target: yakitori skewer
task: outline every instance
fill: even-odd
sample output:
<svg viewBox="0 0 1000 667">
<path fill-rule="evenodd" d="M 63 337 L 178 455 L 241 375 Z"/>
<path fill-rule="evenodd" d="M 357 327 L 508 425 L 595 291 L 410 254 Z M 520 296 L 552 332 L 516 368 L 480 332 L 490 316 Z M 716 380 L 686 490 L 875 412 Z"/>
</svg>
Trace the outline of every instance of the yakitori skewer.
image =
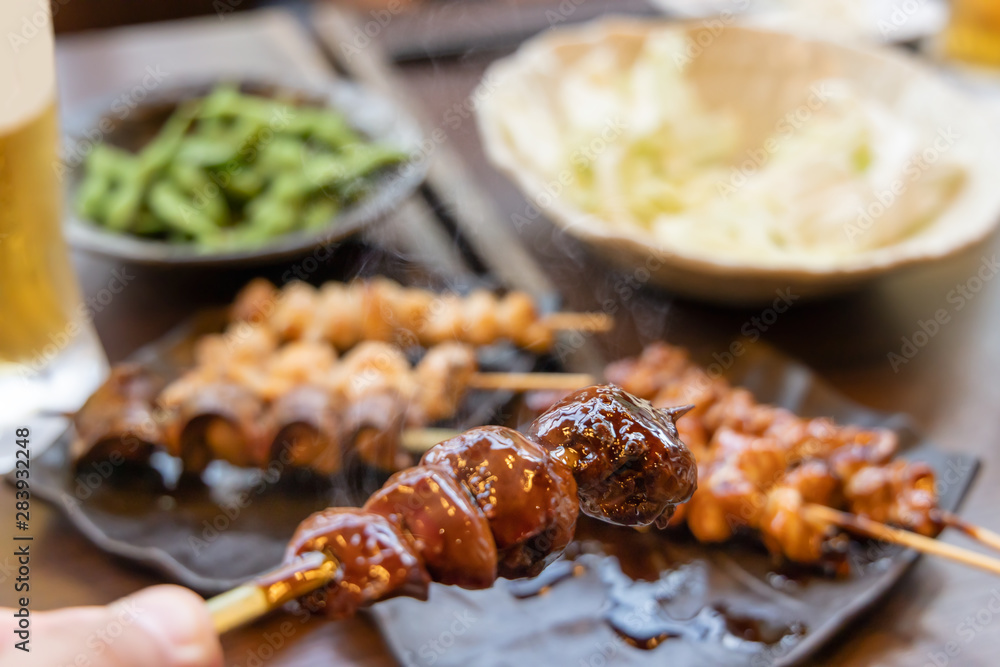
<svg viewBox="0 0 1000 667">
<path fill-rule="evenodd" d="M 614 320 L 609 314 L 600 312 L 559 312 L 546 315 L 541 318 L 542 325 L 552 331 L 574 331 L 599 333 L 611 331 L 614 326 Z"/>
<path fill-rule="evenodd" d="M 314 589 L 309 601 L 332 618 L 342 618 L 373 602 L 400 595 L 426 599 L 430 580 L 471 589 L 490 587 L 498 577 L 515 578 L 536 575 L 559 555 L 573 537 L 578 512 L 619 525 L 642 526 L 665 521 L 679 503 L 687 501 L 696 486 L 696 462 L 678 438 L 671 411 L 658 410 L 614 387 L 589 387 L 564 400 L 532 425 L 529 435 L 501 427 L 482 427 L 465 432 L 428 450 L 418 466 L 397 473 L 360 508 L 332 508 L 313 515 L 301 523 L 287 548 L 286 566 L 208 602 L 219 631 L 229 630 Z"/>
<path fill-rule="evenodd" d="M 593 384 L 594 378 L 587 374 L 479 372 L 476 348 L 465 343 L 448 342 L 432 346 L 414 366 L 400 347 L 390 342 L 365 341 L 338 358 L 332 349 L 323 342 L 298 341 L 282 344 L 267 328 L 251 328 L 204 336 L 195 345 L 195 366 L 165 389 L 160 401 L 167 406 L 178 405 L 193 391 L 206 384 L 222 382 L 241 384 L 265 402 L 274 401 L 296 387 L 306 385 L 324 388 L 342 403 L 376 391 L 392 391 L 407 407 L 407 424 L 418 426 L 453 417 L 463 397 L 470 389 L 525 391 L 544 389 L 570 391 Z"/>
<path fill-rule="evenodd" d="M 756 534 L 774 555 L 797 562 L 843 565 L 843 553 L 832 548 L 830 526 L 805 521 L 800 510 L 806 504 L 819 504 L 934 537 L 947 525 L 955 525 L 985 542 L 1000 545 L 1000 537 L 956 519 L 948 523 L 938 506 L 934 473 L 928 464 L 897 459 L 898 440 L 892 431 L 840 425 L 827 418 L 806 419 L 778 407 L 758 403 L 746 389 L 735 388 L 693 363 L 684 349 L 664 344 L 649 345 L 640 357 L 613 363 L 606 370 L 607 379 L 661 407 L 693 402 L 695 409 L 676 424 L 682 439 L 693 451 L 700 465 L 699 489 L 675 517 L 673 524 L 685 523 L 697 539 L 704 542 L 721 542 L 743 533 Z"/>
<path fill-rule="evenodd" d="M 1000 534 L 990 530 L 973 524 L 950 512 L 943 510 L 939 510 L 935 515 L 942 525 L 954 528 L 985 545 L 990 547 L 996 550 L 1000 550 Z"/>
<path fill-rule="evenodd" d="M 280 289 L 264 279 L 257 279 L 248 284 L 238 296 L 232 310 L 233 320 L 256 323 L 272 331 L 282 340 L 324 340 L 339 350 L 346 350 L 363 341 L 392 341 L 407 345 L 431 346 L 444 342 L 462 342 L 474 345 L 488 345 L 505 339 L 533 352 L 546 352 L 553 346 L 556 332 L 568 330 L 603 332 L 613 328 L 613 319 L 605 313 L 555 313 L 543 315 L 532 298 L 526 293 L 515 291 L 499 296 L 488 290 L 475 290 L 465 296 L 402 286 L 385 277 L 347 283 L 329 282 L 317 289 L 303 282 L 292 282 Z"/>
<path fill-rule="evenodd" d="M 75 416 L 78 435 L 73 447 L 74 459 L 84 463 L 92 456 L 108 456 L 110 450 L 127 451 L 130 458 L 141 459 L 158 446 L 184 461 L 186 471 L 197 472 L 218 458 L 243 467 L 263 467 L 285 455 L 290 466 L 328 474 L 340 470 L 347 449 L 353 449 L 363 462 L 390 470 L 406 466 L 409 461 L 398 461 L 398 435 L 455 416 L 465 395 L 472 390 L 575 389 L 594 383 L 591 376 L 579 374 L 517 373 L 479 373 L 474 347 L 458 343 L 445 343 L 429 349 L 414 367 L 397 345 L 381 342 L 365 342 L 338 359 L 325 343 L 298 341 L 281 346 L 265 329 L 204 336 L 195 345 L 196 365 L 164 388 L 149 372 L 135 365 L 118 366 L 105 384 Z M 126 437 L 133 443 L 125 448 L 120 440 Z"/>
<path fill-rule="evenodd" d="M 504 390 L 520 392 L 533 391 L 571 391 L 594 384 L 595 378 L 588 374 L 554 373 L 534 373 L 493 372 L 495 373 L 476 373 L 470 376 L 467 386 L 471 389 L 490 390 Z"/>
<path fill-rule="evenodd" d="M 305 386 L 281 399 L 270 412 L 251 412 L 250 417 L 262 421 L 245 424 L 238 403 L 247 399 L 237 388 L 214 385 L 197 402 L 201 409 L 185 416 L 170 412 L 155 404 L 159 383 L 147 369 L 134 365 L 120 365 L 113 368 L 109 378 L 75 415 L 67 415 L 74 420 L 75 436 L 70 445 L 70 456 L 78 467 L 102 460 L 142 464 L 158 451 L 181 457 L 188 472 L 199 472 L 213 460 L 224 460 L 231 464 L 265 468 L 275 460 L 293 468 L 308 468 L 323 475 L 338 472 L 349 450 L 367 464 L 392 468 L 400 448 L 416 455 L 457 434 L 453 429 L 405 427 L 400 406 L 391 396 L 374 395 L 361 399 L 340 413 L 326 394 Z M 212 400 L 207 400 L 215 388 L 220 390 Z M 377 431 L 380 441 L 371 438 Z M 182 424 L 193 423 L 189 430 Z"/>
<path fill-rule="evenodd" d="M 821 526 L 833 524 L 859 535 L 911 548 L 921 553 L 938 556 L 996 574 L 1000 574 L 1000 559 L 981 554 L 916 533 L 889 526 L 864 517 L 846 513 L 822 505 L 806 504 L 800 509 L 806 520 Z"/>
<path fill-rule="evenodd" d="M 221 634 L 246 624 L 285 604 L 331 583 L 337 575 L 339 563 L 329 555 L 321 552 L 307 552 L 267 574 L 260 576 L 249 582 L 208 600 L 207 604 L 216 632 Z"/>
<path fill-rule="evenodd" d="M 416 455 L 421 455 L 435 445 L 458 435 L 459 431 L 453 429 L 441 428 L 424 428 L 420 429 L 409 429 L 404 431 L 400 439 L 400 446 L 407 451 Z"/>
</svg>

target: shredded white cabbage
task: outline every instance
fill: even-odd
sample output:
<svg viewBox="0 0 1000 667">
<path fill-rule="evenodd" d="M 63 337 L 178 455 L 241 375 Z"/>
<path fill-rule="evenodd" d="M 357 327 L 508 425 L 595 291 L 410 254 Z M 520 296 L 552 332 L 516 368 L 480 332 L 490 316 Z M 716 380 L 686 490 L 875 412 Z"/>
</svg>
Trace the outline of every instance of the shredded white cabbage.
<svg viewBox="0 0 1000 667">
<path fill-rule="evenodd" d="M 933 128 L 920 128 L 898 118 L 888 107 L 860 96 L 845 80 L 817 82 L 809 107 L 804 103 L 795 119 L 777 118 L 771 136 L 757 145 L 747 140 L 737 110 L 709 110 L 685 75 L 687 45 L 680 31 L 668 29 L 650 36 L 635 59 L 623 63 L 621 51 L 595 45 L 576 65 L 545 81 L 558 90 L 542 93 L 527 82 L 519 92 L 519 113 L 507 119 L 508 135 L 523 159 L 548 182 L 569 181 L 559 196 L 607 226 L 689 254 L 738 261 L 748 258 L 777 263 L 805 255 L 819 264 L 900 241 L 937 215 L 949 203 L 964 179 L 963 171 L 938 150 L 935 162 L 926 164 L 920 156 L 937 140 Z"/>
</svg>

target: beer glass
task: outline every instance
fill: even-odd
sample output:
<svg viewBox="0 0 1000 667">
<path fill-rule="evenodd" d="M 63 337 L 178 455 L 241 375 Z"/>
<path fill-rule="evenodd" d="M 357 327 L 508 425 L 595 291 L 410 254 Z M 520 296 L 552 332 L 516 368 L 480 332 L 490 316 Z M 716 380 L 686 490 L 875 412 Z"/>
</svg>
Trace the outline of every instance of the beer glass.
<svg viewBox="0 0 1000 667">
<path fill-rule="evenodd" d="M 952 0 L 952 19 L 945 36 L 945 48 L 949 56 L 965 61 L 987 65 L 1000 66 L 1000 0 Z"/>
<path fill-rule="evenodd" d="M 60 175 L 57 169 L 59 145 L 52 24 L 47 2 L 32 0 L 1 0 L 0 5 L 0 444 L 0 471 L 4 468 L 3 458 L 11 452 L 14 429 L 36 425 L 33 443 L 42 446 L 40 429 L 49 433 L 59 426 L 44 414 L 75 410 L 106 373 L 107 365 L 82 300 L 61 228 L 62 208 Z"/>
</svg>

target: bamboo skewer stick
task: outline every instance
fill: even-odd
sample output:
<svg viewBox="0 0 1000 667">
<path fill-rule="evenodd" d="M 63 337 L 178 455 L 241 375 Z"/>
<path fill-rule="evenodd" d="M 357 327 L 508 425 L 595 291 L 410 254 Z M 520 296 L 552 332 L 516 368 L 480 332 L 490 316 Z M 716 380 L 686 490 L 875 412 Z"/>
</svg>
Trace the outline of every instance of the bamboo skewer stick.
<svg viewBox="0 0 1000 667">
<path fill-rule="evenodd" d="M 422 454 L 437 444 L 460 434 L 460 431 L 443 428 L 422 428 L 418 429 L 407 429 L 403 431 L 401 438 L 401 446 L 407 451 L 414 454 Z"/>
<path fill-rule="evenodd" d="M 471 376 L 468 387 L 473 389 L 494 390 L 530 391 L 539 390 L 575 390 L 595 384 L 596 380 L 592 375 L 586 374 L 558 373 L 476 373 Z"/>
<path fill-rule="evenodd" d="M 597 333 L 611 331 L 614 327 L 614 319 L 606 313 L 592 312 L 558 312 L 547 315 L 542 318 L 541 323 L 547 328 L 554 331 L 574 331 L 593 332 Z"/>
<path fill-rule="evenodd" d="M 255 584 L 246 584 L 219 595 L 207 601 L 214 628 L 218 634 L 222 634 L 231 630 L 249 623 L 269 613 L 272 609 L 270 602 L 264 590 Z"/>
<path fill-rule="evenodd" d="M 996 550 L 1000 551 L 1000 534 L 985 528 L 969 523 L 950 512 L 941 509 L 936 516 L 942 524 L 960 531 L 983 544 Z"/>
<path fill-rule="evenodd" d="M 336 578 L 339 565 L 329 556 L 320 552 L 308 552 L 293 561 L 238 587 L 210 599 L 207 604 L 215 630 L 221 634 L 254 621 L 289 602 L 329 584 Z"/>
<path fill-rule="evenodd" d="M 863 517 L 842 512 L 825 506 L 814 504 L 807 504 L 801 509 L 806 520 L 821 524 L 833 524 L 854 533 L 908 547 L 925 554 L 935 555 L 957 562 L 991 572 L 1000 575 L 1000 559 L 975 552 L 909 531 L 891 527 Z"/>
<path fill-rule="evenodd" d="M 327 554 L 309 551 L 293 561 L 238 587 L 210 599 L 207 603 L 215 630 L 221 634 L 255 621 L 291 601 L 316 590 L 334 581 L 339 571 L 339 564 Z M 925 554 L 938 556 L 1000 575 L 1000 560 L 918 534 L 817 504 L 808 504 L 802 507 L 803 516 L 810 522 L 836 525 L 854 533 L 908 547 Z M 444 431 L 439 428 L 426 431 Z"/>
</svg>

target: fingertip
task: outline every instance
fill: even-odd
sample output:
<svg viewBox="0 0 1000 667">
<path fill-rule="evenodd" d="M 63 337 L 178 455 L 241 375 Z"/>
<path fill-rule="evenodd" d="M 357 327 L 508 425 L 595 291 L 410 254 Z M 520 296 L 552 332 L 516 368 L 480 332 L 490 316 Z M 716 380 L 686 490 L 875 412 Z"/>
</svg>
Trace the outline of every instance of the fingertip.
<svg viewBox="0 0 1000 667">
<path fill-rule="evenodd" d="M 221 667 L 223 659 L 221 646 L 205 601 L 193 591 L 179 586 L 163 585 L 147 588 L 114 604 L 123 606 L 124 613 L 134 614 L 138 626 L 142 627 L 158 647 L 165 658 L 164 667 Z"/>
</svg>

